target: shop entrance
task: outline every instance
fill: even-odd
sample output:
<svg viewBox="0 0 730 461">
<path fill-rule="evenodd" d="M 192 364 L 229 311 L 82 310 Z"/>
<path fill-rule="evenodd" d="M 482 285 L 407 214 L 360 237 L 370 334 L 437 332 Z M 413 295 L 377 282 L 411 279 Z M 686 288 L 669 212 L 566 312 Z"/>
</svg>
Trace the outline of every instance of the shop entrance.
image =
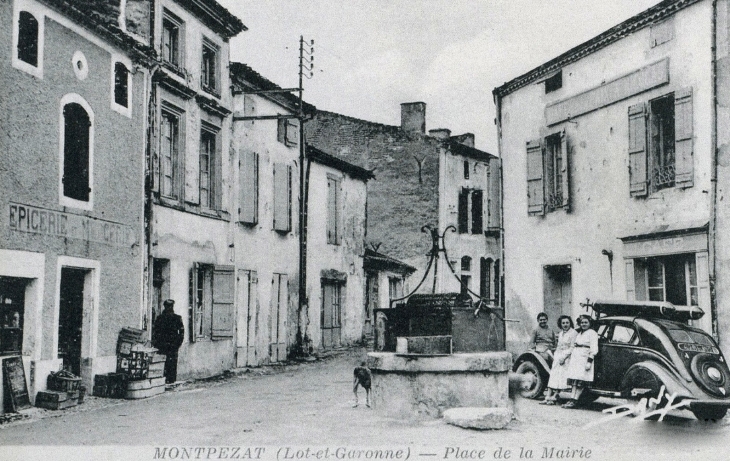
<svg viewBox="0 0 730 461">
<path fill-rule="evenodd" d="M 25 292 L 29 279 L 10 277 L 0 277 L 0 355 L 20 355 L 22 351 L 23 329 L 25 305 Z"/>
<path fill-rule="evenodd" d="M 78 376 L 81 376 L 81 367 L 82 345 L 84 293 L 86 277 L 90 274 L 89 270 L 70 268 L 61 268 L 59 319 L 58 344 L 58 356 L 63 362 L 63 368 Z"/>
</svg>

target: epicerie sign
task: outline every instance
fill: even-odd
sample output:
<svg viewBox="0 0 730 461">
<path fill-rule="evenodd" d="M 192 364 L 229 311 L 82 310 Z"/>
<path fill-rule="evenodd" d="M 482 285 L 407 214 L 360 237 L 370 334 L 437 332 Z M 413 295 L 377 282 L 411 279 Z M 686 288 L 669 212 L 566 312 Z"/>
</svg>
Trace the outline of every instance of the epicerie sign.
<svg viewBox="0 0 730 461">
<path fill-rule="evenodd" d="M 135 232 L 131 226 L 91 217 L 66 212 L 62 212 L 26 205 L 11 202 L 9 206 L 9 228 L 15 231 L 53 236 L 76 239 L 121 247 L 130 246 L 136 242 Z"/>
</svg>

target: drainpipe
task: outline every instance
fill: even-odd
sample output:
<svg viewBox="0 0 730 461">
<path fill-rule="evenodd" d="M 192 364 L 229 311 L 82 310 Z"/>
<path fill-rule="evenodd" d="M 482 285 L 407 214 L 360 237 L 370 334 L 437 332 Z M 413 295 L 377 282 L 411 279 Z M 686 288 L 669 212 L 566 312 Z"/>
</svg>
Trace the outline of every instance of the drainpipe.
<svg viewBox="0 0 730 461">
<path fill-rule="evenodd" d="M 306 297 L 306 283 L 307 239 L 307 222 L 305 187 L 305 175 L 304 164 L 306 156 L 305 136 L 304 131 L 303 88 L 303 77 L 304 41 L 303 36 L 300 39 L 299 78 L 298 94 L 299 98 L 299 110 L 298 114 L 299 126 L 299 219 L 298 227 L 299 233 L 299 285 L 296 340 L 295 348 L 300 354 L 305 355 L 309 352 L 305 350 L 305 343 L 301 325 L 303 312 L 308 314 L 308 305 Z"/>
<path fill-rule="evenodd" d="M 711 194 L 710 198 L 711 204 L 710 222 L 708 232 L 708 247 L 710 294 L 710 306 L 712 325 L 712 334 L 715 339 L 719 341 L 719 334 L 717 322 L 717 312 L 716 291 L 715 287 L 717 262 L 716 261 L 716 237 L 717 215 L 717 190 L 718 170 L 717 121 L 717 106 L 718 102 L 717 91 L 717 0 L 713 0 L 712 5 L 712 35 L 711 54 L 712 68 L 711 66 L 712 79 L 711 146 L 712 150 L 711 163 Z"/>
</svg>

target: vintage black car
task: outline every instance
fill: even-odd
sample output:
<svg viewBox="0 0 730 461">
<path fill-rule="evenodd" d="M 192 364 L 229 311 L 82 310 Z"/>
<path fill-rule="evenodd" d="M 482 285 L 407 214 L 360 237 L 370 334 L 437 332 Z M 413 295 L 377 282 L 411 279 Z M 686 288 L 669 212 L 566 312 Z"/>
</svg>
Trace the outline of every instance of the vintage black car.
<svg viewBox="0 0 730 461">
<path fill-rule="evenodd" d="M 688 324 L 691 320 L 698 320 L 704 314 L 699 307 L 675 306 L 667 302 L 598 301 L 587 305 L 593 308 L 594 326 L 599 336 L 599 353 L 595 359 L 595 377 L 592 387 L 581 394 L 581 401 L 586 402 L 604 396 L 638 399 L 644 397 L 658 397 L 662 386 L 669 395 L 675 394 L 674 403 L 688 400 L 688 407 L 699 420 L 722 419 L 730 406 L 730 371 L 723 355 L 713 338 L 703 331 Z M 547 385 L 551 364 L 533 351 L 529 351 L 517 357 L 513 371 L 532 375 L 531 385 L 521 391 L 524 397 L 539 398 Z"/>
</svg>

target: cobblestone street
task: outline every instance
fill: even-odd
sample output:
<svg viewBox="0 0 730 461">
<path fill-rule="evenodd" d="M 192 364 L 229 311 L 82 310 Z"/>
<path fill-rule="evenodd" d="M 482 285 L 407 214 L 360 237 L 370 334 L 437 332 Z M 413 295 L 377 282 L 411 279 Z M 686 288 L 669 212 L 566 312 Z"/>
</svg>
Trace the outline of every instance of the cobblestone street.
<svg viewBox="0 0 730 461">
<path fill-rule="evenodd" d="M 441 459 L 480 459 L 479 451 L 484 450 L 481 459 L 518 459 L 522 448 L 522 459 L 540 459 L 553 459 L 617 459 L 620 455 L 633 460 L 663 452 L 666 459 L 700 459 L 726 459 L 721 451 L 730 432 L 728 419 L 715 423 L 698 422 L 689 412 L 675 411 L 663 422 L 641 421 L 631 417 L 596 425 L 605 416 L 601 410 L 622 402 L 600 399 L 588 409 L 572 410 L 539 405 L 536 401 L 518 400 L 515 405 L 516 418 L 505 430 L 480 432 L 447 425 L 442 420 L 406 421 L 387 418 L 362 405 L 352 408 L 351 376 L 353 367 L 363 355 L 363 351 L 349 351 L 317 362 L 243 370 L 219 380 L 201 381 L 184 385 L 155 398 L 133 401 L 91 398 L 75 409 L 59 412 L 32 409 L 30 418 L 0 426 L 0 459 L 31 459 L 44 453 L 37 446 L 56 446 L 53 452 L 72 459 L 77 446 L 112 447 L 110 459 L 155 459 L 155 450 L 127 451 L 129 446 L 160 447 L 265 447 L 261 459 L 275 459 L 278 447 L 381 447 L 410 449 L 412 458 L 435 457 Z M 296 449 L 287 454 L 296 459 Z M 27 451 L 18 445 L 34 447 Z"/>
</svg>

